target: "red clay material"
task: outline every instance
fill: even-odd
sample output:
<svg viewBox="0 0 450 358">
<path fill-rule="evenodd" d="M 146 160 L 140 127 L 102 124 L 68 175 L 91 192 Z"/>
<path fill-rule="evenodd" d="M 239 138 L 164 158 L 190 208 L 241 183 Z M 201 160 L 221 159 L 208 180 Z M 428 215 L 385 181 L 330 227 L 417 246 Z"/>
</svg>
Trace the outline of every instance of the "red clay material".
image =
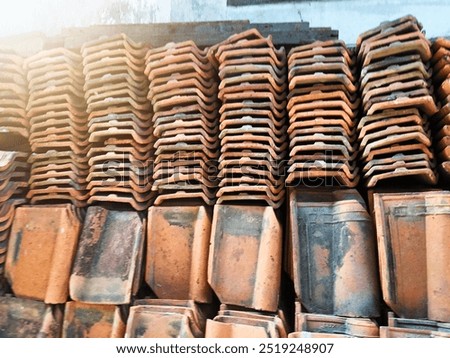
<svg viewBox="0 0 450 358">
<path fill-rule="evenodd" d="M 339 335 L 366 338 L 379 338 L 379 327 L 375 321 L 367 318 L 349 318 L 336 316 L 308 313 L 302 313 L 301 310 L 300 303 L 296 302 L 295 330 L 304 336 L 308 333 L 316 334 L 315 333 Z"/>
<path fill-rule="evenodd" d="M 158 298 L 190 300 L 207 303 L 211 301 L 211 290 L 207 282 L 208 251 L 211 228 L 211 215 L 208 209 L 202 206 L 171 206 L 167 207 L 150 207 L 148 213 L 147 242 L 147 257 L 145 277 L 147 283 Z"/>
<path fill-rule="evenodd" d="M 127 325 L 126 338 L 197 338 L 204 337 L 205 323 L 205 313 L 202 308 L 193 301 L 177 300 L 145 299 L 135 301 L 135 306 L 131 307 Z"/>
<path fill-rule="evenodd" d="M 388 327 L 380 327 L 380 337 L 383 338 L 450 338 L 450 324 L 427 320 L 412 319 L 396 318 L 392 312 L 388 312 Z"/>
<path fill-rule="evenodd" d="M 108 304 L 128 304 L 139 287 L 142 261 L 144 235 L 144 226 L 137 212 L 131 211 L 120 211 L 108 210 L 100 207 L 92 206 L 88 208 L 75 259 L 70 280 L 70 295 L 74 300 L 87 303 Z"/>
<path fill-rule="evenodd" d="M 450 218 L 450 193 L 446 191 L 430 191 L 425 192 L 387 193 L 376 192 L 373 196 L 375 219 L 378 241 L 378 247 L 382 287 L 384 300 L 393 311 L 401 317 L 408 318 L 427 318 L 431 320 L 448 322 L 450 318 L 449 268 L 448 259 L 449 252 L 447 242 Z"/>
<path fill-rule="evenodd" d="M 67 302 L 68 294 L 68 281 L 81 227 L 80 221 L 71 205 L 34 206 L 21 207 L 16 210 L 14 221 L 11 230 L 6 268 L 6 276 L 11 285 L 13 291 L 17 297 L 29 298 L 43 301 L 54 304 Z"/>
<path fill-rule="evenodd" d="M 124 316 L 124 309 L 118 306 L 110 305 L 89 304 L 72 301 L 66 302 L 62 335 L 63 338 L 124 338 L 126 322 Z"/>
<path fill-rule="evenodd" d="M 0 297 L 0 338 L 59 338 L 61 335 L 61 331 L 63 315 L 64 310 L 62 305 L 47 305 L 42 302 L 14 297 Z"/>
<path fill-rule="evenodd" d="M 294 282 L 296 293 L 302 303 L 309 312 L 352 317 L 375 317 L 379 315 L 379 294 L 375 252 L 375 240 L 370 217 L 367 211 L 363 200 L 356 190 L 325 190 L 291 190 L 289 197 L 289 242 L 288 259 L 289 271 Z"/>
<path fill-rule="evenodd" d="M 272 208 L 268 207 L 227 205 L 216 205 L 214 210 L 208 270 L 208 281 L 222 303 L 233 304 L 255 309 L 273 312 L 277 310 L 281 268 L 281 226 Z M 248 282 L 244 285 L 240 285 L 241 289 L 235 290 L 239 282 Z"/>
</svg>

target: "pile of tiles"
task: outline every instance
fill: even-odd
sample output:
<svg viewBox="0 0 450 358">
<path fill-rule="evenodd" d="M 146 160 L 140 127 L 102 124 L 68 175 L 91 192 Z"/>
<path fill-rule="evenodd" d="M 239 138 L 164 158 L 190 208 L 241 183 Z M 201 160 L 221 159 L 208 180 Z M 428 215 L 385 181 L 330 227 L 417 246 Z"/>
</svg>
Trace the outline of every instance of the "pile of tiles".
<svg viewBox="0 0 450 358">
<path fill-rule="evenodd" d="M 26 107 L 28 96 L 27 84 L 25 70 L 23 67 L 23 58 L 11 52 L 0 51 L 0 91 L 1 95 L 0 104 L 0 134 L 6 135 L 1 138 L 7 141 L 12 150 L 17 150 L 17 148 L 11 148 L 15 145 L 14 140 L 10 141 L 11 136 L 27 139 L 29 134 L 29 123 L 26 117 Z"/>
<path fill-rule="evenodd" d="M 90 197 L 87 203 L 102 202 L 126 203 L 137 210 L 145 210 L 151 203 L 150 182 L 152 169 L 150 164 L 154 139 L 153 140 L 151 120 L 152 116 L 151 104 L 147 101 L 148 81 L 144 73 L 146 47 L 141 44 L 136 44 L 122 34 L 107 38 L 102 38 L 83 44 L 82 51 L 85 80 L 84 88 L 87 105 L 89 142 L 91 147 L 87 155 L 89 164 L 88 187 Z"/>
<path fill-rule="evenodd" d="M 440 105 L 440 109 L 433 119 L 432 126 L 435 151 L 439 160 L 439 167 L 440 171 L 446 178 L 450 178 L 450 40 L 441 38 L 435 40 L 432 47 L 433 53 L 432 61 L 434 77 L 433 78 L 436 91 L 436 98 Z"/>
<path fill-rule="evenodd" d="M 42 51 L 28 58 L 25 63 L 27 70 L 29 97 L 27 112 L 30 122 L 30 142 L 32 153 L 29 160 L 31 165 L 30 190 L 28 194 L 32 204 L 52 200 L 70 202 L 79 207 L 86 205 L 87 193 L 86 187 L 87 163 L 86 156 L 88 148 L 87 138 L 86 105 L 84 100 L 81 56 L 77 53 L 61 48 Z"/>
<path fill-rule="evenodd" d="M 276 313 L 272 313 L 244 310 L 235 307 L 222 304 L 218 313 L 213 320 L 207 319 L 206 326 L 205 338 L 287 338 L 288 332 L 284 317 L 284 313 L 280 310 Z"/>
<path fill-rule="evenodd" d="M 142 299 L 134 302 L 134 306 L 130 308 L 125 337 L 128 338 L 200 338 L 204 337 L 206 317 L 201 307 L 194 302 L 189 300 L 150 299 Z"/>
<path fill-rule="evenodd" d="M 26 202 L 25 195 L 29 177 L 29 164 L 27 163 L 28 153 L 9 151 L 0 151 L 0 239 L 0 278 L 3 274 L 10 230 L 14 217 L 15 207 Z"/>
<path fill-rule="evenodd" d="M 337 41 L 318 42 L 293 48 L 288 55 L 289 79 L 289 92 L 287 108 L 289 112 L 289 127 L 288 132 L 290 141 L 289 166 L 286 184 L 336 184 L 347 187 L 354 187 L 358 184 L 359 178 L 356 162 L 355 128 L 359 105 L 357 97 L 357 76 L 354 72 L 354 57 L 343 42 Z"/>
<path fill-rule="evenodd" d="M 217 75 L 205 52 L 201 50 L 191 40 L 180 43 L 170 43 L 163 47 L 152 49 L 147 52 L 145 73 L 149 80 L 149 89 L 148 98 L 153 106 L 154 112 L 155 156 L 156 154 L 153 176 L 154 181 L 152 190 L 158 193 L 155 203 L 156 206 L 167 200 L 197 199 L 208 205 L 213 205 L 215 200 L 215 190 L 217 185 L 215 175 L 216 162 L 219 154 L 218 126 Z"/>
<path fill-rule="evenodd" d="M 284 184 L 281 178 L 283 161 L 286 154 L 287 147 L 285 117 L 286 95 L 286 56 L 284 48 L 277 49 L 274 45 L 271 37 L 265 38 L 257 31 L 253 29 L 231 37 L 210 51 L 218 64 L 220 83 L 218 96 L 222 103 L 220 110 L 220 133 L 221 151 L 218 177 L 220 181 L 217 195 L 219 204 L 228 201 L 255 200 L 264 202 L 276 208 L 280 207 L 284 199 Z"/>
<path fill-rule="evenodd" d="M 289 338 L 379 338 L 379 328 L 374 319 L 363 318 L 345 317 L 319 314 L 304 313 L 299 302 L 296 302 L 295 325 L 295 331 L 289 334 Z"/>
<path fill-rule="evenodd" d="M 408 176 L 429 184 L 435 184 L 437 180 L 433 155 L 430 149 L 431 143 L 427 117 L 433 115 L 437 110 L 433 97 L 430 82 L 431 73 L 429 66 L 431 55 L 430 44 L 421 31 L 421 26 L 414 17 L 409 16 L 381 25 L 360 35 L 357 42 L 358 63 L 361 67 L 360 88 L 364 115 L 358 126 L 358 137 L 363 176 L 367 187 L 373 187 L 381 180 Z"/>
</svg>

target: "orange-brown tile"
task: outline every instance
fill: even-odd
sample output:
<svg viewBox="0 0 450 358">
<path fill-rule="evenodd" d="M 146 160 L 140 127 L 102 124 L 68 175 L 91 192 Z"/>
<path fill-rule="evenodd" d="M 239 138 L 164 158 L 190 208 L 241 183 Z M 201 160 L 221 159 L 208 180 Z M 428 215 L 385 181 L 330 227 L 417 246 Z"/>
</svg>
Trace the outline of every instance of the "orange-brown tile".
<svg viewBox="0 0 450 358">
<path fill-rule="evenodd" d="M 377 234 L 381 281 L 384 300 L 393 311 L 402 318 L 427 318 L 432 320 L 450 322 L 450 295 L 449 286 L 450 268 L 448 264 L 450 252 L 448 242 L 448 232 L 450 228 L 450 191 L 427 191 L 421 192 L 387 193 L 375 192 L 373 198 L 375 221 Z"/>
<path fill-rule="evenodd" d="M 106 304 L 128 304 L 140 285 L 143 247 L 145 235 L 144 223 L 136 211 L 126 211 L 110 210 L 96 206 L 90 206 L 87 211 L 70 279 L 70 295 L 73 300 L 87 303 Z"/>
<path fill-rule="evenodd" d="M 147 283 L 158 298 L 177 299 L 185 300 L 189 299 L 199 302 L 210 302 L 212 297 L 210 288 L 207 282 L 207 274 L 209 241 L 211 232 L 211 213 L 209 209 L 203 206 L 169 206 L 165 207 L 151 207 L 148 212 L 147 241 L 147 253 L 145 279 Z"/>
<path fill-rule="evenodd" d="M 288 241 L 287 259 L 288 269 L 294 282 L 296 294 L 308 312 L 351 317 L 375 317 L 379 315 L 379 288 L 375 249 L 375 235 L 372 228 L 372 222 L 361 196 L 355 189 L 341 190 L 322 188 L 318 189 L 300 190 L 292 189 L 289 196 Z"/>
<path fill-rule="evenodd" d="M 8 253 L 6 264 L 6 275 L 16 296 L 44 301 L 48 303 L 65 303 L 68 297 L 68 282 L 81 226 L 80 220 L 76 214 L 73 205 L 53 205 L 51 206 L 31 206 L 21 207 L 16 210 L 14 221 L 11 230 Z"/>
<path fill-rule="evenodd" d="M 257 206 L 216 205 L 214 210 L 208 270 L 208 281 L 222 303 L 237 305 L 259 310 L 276 311 L 278 304 L 278 299 L 280 280 L 282 227 L 272 207 Z"/>
<path fill-rule="evenodd" d="M 5 297 L 0 297 L 0 337 L 5 338 L 55 338 L 60 337 L 61 333 L 63 314 L 63 306 L 59 305 L 48 305 L 42 302 L 31 300 L 7 296 Z"/>
<path fill-rule="evenodd" d="M 65 338 L 122 338 L 125 332 L 126 318 L 126 308 L 121 306 L 107 305 L 89 304 L 72 301 L 66 303 L 65 307 L 62 337 Z"/>
</svg>

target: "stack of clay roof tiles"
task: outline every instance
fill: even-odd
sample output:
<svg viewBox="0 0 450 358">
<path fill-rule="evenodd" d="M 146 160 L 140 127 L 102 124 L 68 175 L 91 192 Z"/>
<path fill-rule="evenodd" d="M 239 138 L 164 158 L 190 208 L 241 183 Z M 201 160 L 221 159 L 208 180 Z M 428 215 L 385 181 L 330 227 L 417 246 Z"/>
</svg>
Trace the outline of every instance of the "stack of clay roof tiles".
<svg viewBox="0 0 450 358">
<path fill-rule="evenodd" d="M 433 47 L 434 57 L 416 19 L 410 16 L 381 25 L 361 35 L 357 44 L 357 60 L 341 41 L 323 41 L 293 48 L 289 55 L 255 30 L 247 30 L 203 51 L 192 40 L 149 49 L 122 34 L 85 43 L 80 54 L 59 47 L 27 58 L 23 71 L 19 56 L 0 53 L 0 88 L 4 97 L 0 119 L 0 337 L 106 337 L 189 338 L 256 337 L 260 338 L 439 337 L 450 337 L 450 285 L 448 232 L 450 220 L 450 192 L 441 190 L 405 192 L 369 191 L 370 213 L 361 194 L 355 188 L 361 175 L 370 188 L 383 179 L 419 177 L 429 184 L 437 183 L 430 137 L 431 128 L 442 172 L 447 173 L 447 124 L 448 40 L 438 39 Z M 286 185 L 332 183 L 334 187 L 289 188 L 286 226 L 280 209 L 285 196 Z M 434 67 L 434 80 L 442 110 L 438 111 L 432 96 L 430 58 Z M 30 128 L 31 159 L 19 139 L 27 137 Z M 32 205 L 25 205 L 28 186 L 31 190 Z M 287 180 L 283 171 L 290 144 Z M 362 162 L 360 174 L 356 164 L 358 154 Z M 364 113 L 358 124 L 358 110 Z M 359 63 L 362 76 L 354 68 Z M 387 326 L 378 327 L 387 318 Z"/>
<path fill-rule="evenodd" d="M 27 141 L 29 133 L 29 122 L 26 115 L 26 108 L 28 97 L 27 81 L 23 64 L 23 58 L 13 52 L 4 51 L 0 51 L 0 91 L 1 95 L 0 104 L 0 133 L 2 144 L 2 148 L 6 141 L 10 150 L 17 150 L 20 148 L 15 148 L 19 141 L 15 138 L 22 138 Z"/>
<path fill-rule="evenodd" d="M 442 38 L 434 40 L 432 48 L 433 52 L 433 56 L 431 61 L 433 65 L 433 77 L 436 93 L 436 98 L 440 105 L 440 109 L 433 119 L 432 125 L 433 129 L 434 149 L 439 161 L 439 167 L 440 171 L 447 180 L 450 179 L 450 40 Z"/>
<path fill-rule="evenodd" d="M 287 106 L 290 124 L 288 129 L 290 146 L 288 175 L 286 179 L 286 185 L 299 184 L 324 184 L 331 185 L 336 184 L 346 187 L 355 187 L 359 180 L 358 169 L 356 165 L 356 149 L 355 134 L 356 120 L 359 108 L 359 100 L 357 96 L 357 75 L 355 74 L 354 57 L 343 42 L 337 41 L 316 42 L 291 49 L 288 56 L 288 67 L 289 93 Z"/>
<path fill-rule="evenodd" d="M 86 105 L 84 99 L 81 56 L 77 53 L 61 48 L 40 52 L 28 58 L 25 63 L 27 70 L 28 83 L 30 96 L 27 107 L 27 114 L 31 124 L 29 141 L 31 146 L 32 154 L 29 159 L 31 165 L 30 189 L 28 196 L 33 204 L 45 201 L 56 200 L 71 202 L 77 206 L 84 206 L 87 198 L 86 182 L 87 168 L 86 154 L 88 145 L 87 140 L 87 122 Z"/>
<path fill-rule="evenodd" d="M 137 210 L 144 210 L 151 204 L 152 196 L 150 191 L 152 170 L 151 162 L 154 139 L 152 133 L 152 112 L 151 105 L 147 99 L 148 81 L 144 74 L 145 54 L 147 50 L 142 44 L 136 44 L 125 35 L 121 34 L 107 38 L 101 38 L 84 44 L 82 48 L 85 98 L 87 102 L 89 143 L 90 149 L 87 155 L 89 162 L 88 188 L 90 196 L 88 203 L 104 202 L 127 203 Z"/>
<path fill-rule="evenodd" d="M 149 80 L 149 89 L 148 98 L 151 102 L 155 113 L 153 119 L 156 140 L 155 144 L 154 181 L 152 189 L 158 193 L 155 204 L 158 205 L 167 200 L 196 199 L 208 205 L 214 204 L 216 187 L 215 170 L 219 152 L 218 127 L 217 75 L 205 52 L 201 50 L 191 40 L 180 43 L 170 43 L 163 47 L 147 51 L 145 72 Z"/>
<path fill-rule="evenodd" d="M 435 163 L 431 145 L 428 117 L 436 113 L 437 108 L 432 95 L 433 90 L 430 81 L 431 74 L 429 63 L 431 56 L 430 44 L 421 31 L 421 25 L 414 17 L 408 16 L 394 21 L 385 23 L 360 35 L 357 41 L 357 59 L 361 67 L 360 88 L 364 116 L 358 124 L 358 138 L 363 176 L 368 187 L 373 187 L 381 180 L 408 176 L 421 179 L 423 183 L 436 184 Z"/>
<path fill-rule="evenodd" d="M 218 177 L 220 181 L 217 196 L 219 204 L 228 201 L 263 201 L 275 208 L 280 207 L 284 200 L 284 184 L 281 176 L 283 163 L 287 148 L 285 119 L 286 115 L 286 56 L 284 48 L 277 49 L 273 43 L 271 37 L 265 38 L 256 30 L 250 30 L 231 37 L 222 43 L 210 49 L 210 56 L 215 60 L 219 70 L 220 83 L 218 96 L 221 101 L 220 114 L 220 135 L 221 151 Z"/>
</svg>

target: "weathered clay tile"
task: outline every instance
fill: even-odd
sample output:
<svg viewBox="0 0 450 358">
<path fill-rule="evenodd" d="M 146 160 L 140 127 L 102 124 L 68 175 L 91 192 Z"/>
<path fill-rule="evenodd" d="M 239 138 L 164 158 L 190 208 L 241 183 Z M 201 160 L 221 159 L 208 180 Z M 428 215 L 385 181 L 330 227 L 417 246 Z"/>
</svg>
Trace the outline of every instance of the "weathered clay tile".
<svg viewBox="0 0 450 358">
<path fill-rule="evenodd" d="M 381 326 L 380 329 L 380 338 L 450 338 L 450 333 L 446 332 L 426 330 L 421 330 L 406 328 L 391 327 L 387 327 Z"/>
<path fill-rule="evenodd" d="M 309 334 L 327 334 L 336 335 L 336 339 L 341 336 L 347 337 L 374 338 L 379 337 L 379 327 L 375 321 L 367 318 L 351 318 L 328 315 L 309 313 L 302 313 L 301 310 L 300 303 L 296 301 L 295 330 L 300 333 L 302 337 L 306 337 Z"/>
<path fill-rule="evenodd" d="M 370 218 L 362 198 L 356 190 L 327 190 L 323 188 L 312 190 L 291 190 L 289 198 L 289 247 L 287 261 L 297 296 L 308 312 L 351 317 L 375 317 L 379 315 L 379 292 L 376 265 L 375 239 Z"/>
<path fill-rule="evenodd" d="M 364 68 L 361 74 L 362 79 L 360 85 L 361 91 L 366 94 L 367 90 L 365 86 L 369 86 L 373 89 L 387 83 L 392 83 L 393 77 L 406 75 L 413 73 L 417 78 L 428 81 L 431 77 L 432 71 L 429 67 L 420 60 L 420 56 L 416 55 L 405 55 L 407 56 L 391 57 L 379 62 L 370 65 Z M 384 79 L 384 83 L 380 82 Z"/>
<path fill-rule="evenodd" d="M 124 211 L 110 210 L 95 206 L 90 206 L 87 211 L 79 241 L 78 249 L 75 258 L 70 279 L 70 297 L 76 301 L 101 304 L 128 304 L 140 285 L 141 270 L 144 240 L 145 236 L 144 225 L 138 213 L 134 211 Z"/>
<path fill-rule="evenodd" d="M 388 326 L 384 326 L 380 327 L 380 337 L 383 338 L 450 338 L 450 324 L 427 320 L 412 319 L 396 318 L 392 312 L 388 312 Z"/>
<path fill-rule="evenodd" d="M 448 258 L 447 232 L 449 223 L 449 203 L 450 193 L 445 191 L 390 193 L 374 192 L 373 197 L 373 202 L 378 242 L 378 247 L 383 298 L 389 307 L 398 315 L 405 318 L 427 318 L 431 320 L 448 322 L 450 313 L 449 309 Z"/>
<path fill-rule="evenodd" d="M 63 315 L 63 305 L 48 305 L 42 302 L 26 299 L 6 296 L 0 298 L 0 337 L 7 338 L 57 338 L 61 336 L 61 331 Z"/>
<path fill-rule="evenodd" d="M 127 324 L 126 338 L 200 338 L 204 336 L 205 324 L 206 316 L 202 309 L 192 301 L 174 300 L 146 299 L 136 301 L 134 306 L 130 308 L 130 313 Z"/>
<path fill-rule="evenodd" d="M 125 307 L 110 305 L 88 304 L 73 301 L 65 303 L 64 319 L 62 333 L 62 338 L 121 338 L 125 335 L 126 317 Z"/>
<path fill-rule="evenodd" d="M 258 325 L 248 324 L 243 324 L 231 322 L 226 322 L 211 320 L 207 320 L 206 330 L 205 335 L 206 338 L 278 338 L 275 333 L 275 328 L 273 323 L 269 322 L 262 322 Z"/>
<path fill-rule="evenodd" d="M 68 282 L 78 240 L 81 223 L 72 205 L 53 205 L 51 206 L 27 206 L 16 209 L 14 220 L 10 234 L 8 254 L 6 264 L 6 276 L 15 295 L 19 297 L 41 300 L 47 303 L 65 303 L 68 297 Z"/>
<path fill-rule="evenodd" d="M 208 282 L 222 303 L 232 304 L 265 311 L 276 311 L 278 304 L 279 284 L 280 286 L 281 245 L 282 229 L 273 209 L 269 207 L 256 206 L 217 205 L 214 209 L 208 269 Z M 239 290 L 235 289 L 239 282 L 247 282 L 239 286 Z"/>
<path fill-rule="evenodd" d="M 207 320 L 205 338 L 287 338 L 287 330 L 286 323 L 284 319 L 284 314 L 280 309 L 276 314 L 251 311 L 235 307 L 222 304 L 218 313 L 213 320 Z"/>
<path fill-rule="evenodd" d="M 370 43 L 364 48 L 360 56 L 363 58 L 362 65 L 365 66 L 381 58 L 414 52 L 420 54 L 423 62 L 426 62 L 430 60 L 432 56 L 429 42 L 420 31 L 415 31 L 410 33 L 399 35 L 394 35 L 385 39 L 381 39 Z"/>
<path fill-rule="evenodd" d="M 288 329 L 284 313 L 282 310 L 278 310 L 276 313 L 272 313 L 253 311 L 247 310 L 240 307 L 232 306 L 224 304 L 220 304 L 220 309 L 214 320 L 219 321 L 226 321 L 227 316 L 232 320 L 233 318 L 240 319 L 248 319 L 250 324 L 252 321 L 250 320 L 261 321 L 266 321 L 274 323 L 276 328 L 278 337 L 282 338 L 286 338 L 288 333 Z"/>
<path fill-rule="evenodd" d="M 169 206 L 167 207 L 151 207 L 148 212 L 147 233 L 147 256 L 145 278 L 147 283 L 158 298 L 175 299 L 189 299 L 199 302 L 210 302 L 212 296 L 207 280 L 208 251 L 211 228 L 211 214 L 208 209 L 203 206 Z"/>
<path fill-rule="evenodd" d="M 404 24 L 409 24 L 413 31 L 420 31 L 422 28 L 422 26 L 414 16 L 410 15 L 406 15 L 406 16 L 390 21 L 383 22 L 378 26 L 372 29 L 366 31 L 359 35 L 357 41 L 357 47 L 362 46 L 364 43 L 369 42 L 374 40 L 378 40 L 396 33 L 399 28 L 403 29 Z"/>
</svg>

